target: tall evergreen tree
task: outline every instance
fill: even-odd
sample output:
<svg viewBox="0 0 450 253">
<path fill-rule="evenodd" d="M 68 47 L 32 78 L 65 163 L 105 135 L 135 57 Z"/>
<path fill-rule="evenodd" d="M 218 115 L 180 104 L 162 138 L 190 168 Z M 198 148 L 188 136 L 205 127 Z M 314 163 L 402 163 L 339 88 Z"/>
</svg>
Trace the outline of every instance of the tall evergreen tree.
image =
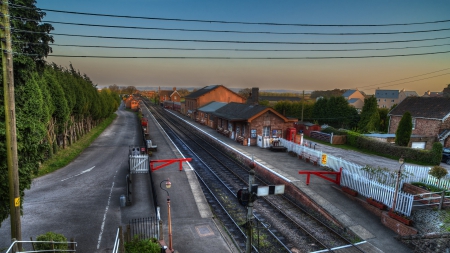
<svg viewBox="0 0 450 253">
<path fill-rule="evenodd" d="M 45 106 L 43 98 L 47 93 L 43 94 L 40 88 L 40 78 L 36 70 L 42 69 L 45 65 L 43 60 L 51 50 L 48 43 L 53 41 L 52 36 L 48 34 L 54 28 L 49 24 L 40 22 L 45 13 L 36 8 L 34 0 L 11 0 L 9 6 L 11 31 L 14 31 L 11 35 L 13 42 L 12 49 L 14 53 L 13 62 L 14 76 L 16 119 L 16 124 L 18 148 L 19 180 L 19 189 L 22 198 L 25 190 L 31 186 L 31 179 L 33 172 L 37 171 L 39 164 L 42 160 L 45 152 L 46 146 L 43 141 L 46 131 L 45 126 L 49 113 L 48 114 L 49 107 Z M 9 214 L 9 190 L 7 177 L 6 150 L 5 142 L 6 136 L 4 131 L 0 131 L 0 222 L 7 218 Z M 4 97 L 2 92 L 0 98 L 0 129 L 5 129 L 5 124 Z M 3 81 L 1 78 L 2 86 L 3 88 Z"/>
<path fill-rule="evenodd" d="M 371 97 L 364 99 L 364 105 L 360 116 L 360 120 L 358 124 L 358 131 L 362 133 L 374 132 L 379 130 L 380 120 L 380 116 L 378 110 L 377 101 L 375 97 L 371 95 Z"/>
<path fill-rule="evenodd" d="M 412 117 L 410 113 L 411 112 L 405 112 L 402 117 L 399 123 L 395 136 L 395 143 L 400 146 L 407 146 L 410 140 L 411 135 L 412 131 Z"/>
</svg>

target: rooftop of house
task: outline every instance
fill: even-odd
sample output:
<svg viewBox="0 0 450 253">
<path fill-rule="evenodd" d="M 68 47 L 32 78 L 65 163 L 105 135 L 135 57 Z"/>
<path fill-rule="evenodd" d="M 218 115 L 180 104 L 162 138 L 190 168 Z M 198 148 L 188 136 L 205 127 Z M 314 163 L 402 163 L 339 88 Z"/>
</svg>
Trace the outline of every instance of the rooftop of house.
<svg viewBox="0 0 450 253">
<path fill-rule="evenodd" d="M 375 97 L 378 98 L 398 98 L 399 96 L 399 91 L 397 90 L 378 90 L 378 88 L 375 92 Z"/>
<path fill-rule="evenodd" d="M 353 99 L 349 99 L 348 102 L 350 104 L 354 103 L 362 99 L 356 98 L 351 98 Z"/>
<path fill-rule="evenodd" d="M 264 106 L 260 105 L 246 104 L 232 102 L 218 109 L 214 112 L 214 115 L 230 120 L 246 120 L 265 110 L 269 108 L 269 107 Z"/>
<path fill-rule="evenodd" d="M 359 93 L 359 90 L 347 90 L 342 96 L 346 98 L 350 96 L 356 92 L 358 91 Z"/>
<path fill-rule="evenodd" d="M 213 101 L 199 108 L 198 107 L 198 111 L 200 111 L 208 113 L 214 112 L 220 108 L 228 104 L 224 102 L 217 102 Z"/>
<path fill-rule="evenodd" d="M 408 97 L 394 108 L 394 109 L 389 112 L 389 115 L 402 116 L 406 111 L 410 112 L 412 117 L 433 119 L 437 119 L 441 120 L 445 118 L 450 116 L 450 98 L 442 97 Z"/>
<path fill-rule="evenodd" d="M 194 99 L 203 96 L 203 95 L 208 93 L 222 85 L 210 85 L 196 91 L 189 94 L 190 95 L 185 96 L 185 98 L 190 98 Z"/>
</svg>

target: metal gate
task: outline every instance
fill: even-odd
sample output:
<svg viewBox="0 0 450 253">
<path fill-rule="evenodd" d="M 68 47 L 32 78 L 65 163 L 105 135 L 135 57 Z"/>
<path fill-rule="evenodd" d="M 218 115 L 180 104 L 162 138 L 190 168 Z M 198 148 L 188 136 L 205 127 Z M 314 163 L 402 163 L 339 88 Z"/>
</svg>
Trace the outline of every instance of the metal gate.
<svg viewBox="0 0 450 253">
<path fill-rule="evenodd" d="M 129 158 L 129 164 L 130 172 L 131 174 L 144 173 L 148 173 L 149 171 L 149 160 L 148 155 L 130 155 Z"/>
</svg>

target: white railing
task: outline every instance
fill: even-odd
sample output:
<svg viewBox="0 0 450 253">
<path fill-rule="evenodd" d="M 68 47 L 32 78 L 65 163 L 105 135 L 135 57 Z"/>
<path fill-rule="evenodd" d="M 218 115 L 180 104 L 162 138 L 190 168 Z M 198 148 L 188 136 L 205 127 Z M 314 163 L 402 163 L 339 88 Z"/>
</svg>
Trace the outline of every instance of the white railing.
<svg viewBox="0 0 450 253">
<path fill-rule="evenodd" d="M 17 241 L 15 239 L 5 253 L 23 253 L 44 252 L 50 252 L 48 251 L 55 252 L 76 252 L 76 248 L 77 244 L 76 242 L 64 242 L 44 241 Z M 22 248 L 23 247 L 27 244 L 31 244 L 27 246 L 30 246 L 30 248 L 32 244 L 44 244 L 42 243 L 51 244 L 65 244 L 69 246 L 67 247 L 72 249 L 65 249 L 67 250 L 61 249 L 41 250 L 25 250 L 24 248 L 20 251 L 19 252 L 17 248 L 19 243 L 20 244 Z"/>
<path fill-rule="evenodd" d="M 414 182 L 420 182 L 440 188 L 450 190 L 450 175 L 448 175 L 440 180 L 428 174 L 431 169 L 431 167 L 419 166 L 414 166 L 406 165 L 405 167 L 405 171 L 410 175 L 407 175 L 404 179 L 404 181 L 409 183 Z"/>
<path fill-rule="evenodd" d="M 149 171 L 149 166 L 148 155 L 130 155 L 129 158 L 129 162 L 130 170 L 131 174 L 142 173 L 148 173 Z"/>
<path fill-rule="evenodd" d="M 392 207 L 394 195 L 395 195 L 395 188 L 393 187 L 382 184 L 373 180 L 368 179 L 363 176 L 351 173 L 350 171 L 343 169 L 341 176 L 341 186 L 346 186 L 357 191 L 358 193 L 367 198 L 372 198 L 384 204 L 390 208 Z M 396 211 L 407 216 L 411 216 L 412 207 L 414 199 L 414 196 L 410 194 L 404 192 L 398 191 L 396 202 Z"/>
<path fill-rule="evenodd" d="M 390 172 L 384 172 L 377 174 L 375 179 L 374 175 L 362 169 L 364 166 L 353 163 L 345 160 L 340 157 L 336 157 L 331 155 L 326 155 L 326 164 L 322 164 L 322 159 L 323 152 L 309 148 L 309 147 L 291 142 L 284 139 L 280 139 L 280 144 L 285 147 L 290 151 L 294 152 L 298 155 L 303 153 L 314 156 L 319 158 L 319 164 L 330 168 L 336 172 L 343 168 L 341 179 L 341 185 L 349 187 L 355 190 L 363 196 L 368 198 L 370 197 L 391 207 L 393 202 L 393 197 L 395 193 L 395 184 L 397 179 L 397 175 Z M 410 216 L 413 202 L 413 195 L 399 191 L 396 202 L 396 211 L 405 215 Z M 401 179 L 399 190 L 401 189 L 402 183 L 407 181 Z"/>
<path fill-rule="evenodd" d="M 119 234 L 120 230 L 120 228 L 118 228 L 117 231 L 115 240 L 112 253 L 117 253 L 119 252 L 120 240 Z"/>
</svg>

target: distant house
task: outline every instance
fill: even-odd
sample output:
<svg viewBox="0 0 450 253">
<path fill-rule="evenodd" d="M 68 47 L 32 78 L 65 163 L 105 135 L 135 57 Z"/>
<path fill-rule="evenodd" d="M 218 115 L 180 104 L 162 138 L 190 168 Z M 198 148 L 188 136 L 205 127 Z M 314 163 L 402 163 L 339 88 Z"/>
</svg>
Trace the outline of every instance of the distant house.
<svg viewBox="0 0 450 253">
<path fill-rule="evenodd" d="M 443 97 L 443 92 L 433 92 L 429 90 L 425 92 L 423 96 L 424 97 Z"/>
<path fill-rule="evenodd" d="M 217 123 L 215 125 L 218 132 L 220 132 L 230 138 L 242 143 L 244 145 L 257 145 L 258 141 L 258 135 L 262 139 L 268 140 L 274 138 L 285 138 L 286 132 L 289 127 L 293 127 L 294 123 L 298 121 L 298 119 L 290 119 L 280 114 L 273 109 L 265 106 L 252 104 L 244 104 L 232 102 L 216 110 L 213 114 Z"/>
<path fill-rule="evenodd" d="M 408 97 L 388 113 L 390 117 L 389 126 L 389 132 L 387 133 L 395 134 L 399 123 L 404 113 L 408 111 L 412 116 L 412 126 L 413 124 L 412 134 L 419 137 L 412 138 L 409 146 L 413 147 L 431 149 L 433 142 L 440 141 L 444 147 L 450 147 L 450 97 Z"/>
<path fill-rule="evenodd" d="M 175 86 L 172 90 L 160 90 L 160 87 L 158 90 L 160 104 L 164 104 L 165 101 L 180 102 L 181 98 L 180 94 L 177 91 Z"/>
<path fill-rule="evenodd" d="M 365 97 L 359 90 L 347 90 L 342 96 L 347 100 L 349 104 L 359 111 L 361 111 L 364 105 L 364 101 Z"/>
<path fill-rule="evenodd" d="M 393 105 L 398 104 L 399 104 L 399 91 L 397 90 L 386 90 L 376 89 L 375 92 L 375 96 L 377 100 L 378 108 L 391 108 Z"/>
<path fill-rule="evenodd" d="M 407 91 L 404 89 L 402 89 L 399 93 L 399 103 L 401 103 L 405 98 L 410 97 L 419 97 L 419 96 L 416 91 Z"/>
<path fill-rule="evenodd" d="M 192 119 L 196 119 L 198 117 L 197 113 L 197 109 L 213 101 L 218 102 L 223 102 L 228 103 L 232 102 L 241 103 L 245 103 L 246 99 L 240 95 L 236 93 L 222 85 L 210 85 L 191 93 L 185 97 L 185 108 L 186 112 Z"/>
</svg>

